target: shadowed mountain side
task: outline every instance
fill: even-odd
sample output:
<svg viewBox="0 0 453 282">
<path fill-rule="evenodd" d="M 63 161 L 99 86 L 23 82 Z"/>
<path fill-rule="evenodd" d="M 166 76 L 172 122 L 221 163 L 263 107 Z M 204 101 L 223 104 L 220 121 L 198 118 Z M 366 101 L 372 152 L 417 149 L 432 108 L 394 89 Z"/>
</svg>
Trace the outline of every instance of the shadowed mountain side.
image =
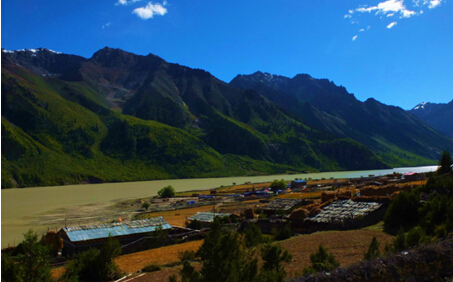
<svg viewBox="0 0 453 282">
<path fill-rule="evenodd" d="M 406 165 L 410 162 L 421 164 L 428 159 L 434 160 L 438 159 L 443 150 L 453 150 L 453 140 L 443 135 L 410 114 L 398 107 L 385 105 L 371 98 L 364 102 L 359 101 L 342 86 L 337 86 L 332 82 L 326 79 L 315 79 L 305 74 L 296 75 L 294 79 L 265 73 L 257 72 L 251 75 L 239 75 L 230 82 L 231 85 L 244 89 L 254 89 L 278 105 L 289 110 L 294 114 L 298 116 L 309 126 L 353 139 L 366 146 L 382 157 L 382 159 L 392 165 Z"/>
<path fill-rule="evenodd" d="M 422 103 L 418 105 L 409 111 L 411 113 L 418 117 L 430 125 L 434 128 L 453 138 L 453 100 L 446 104 Z"/>
</svg>

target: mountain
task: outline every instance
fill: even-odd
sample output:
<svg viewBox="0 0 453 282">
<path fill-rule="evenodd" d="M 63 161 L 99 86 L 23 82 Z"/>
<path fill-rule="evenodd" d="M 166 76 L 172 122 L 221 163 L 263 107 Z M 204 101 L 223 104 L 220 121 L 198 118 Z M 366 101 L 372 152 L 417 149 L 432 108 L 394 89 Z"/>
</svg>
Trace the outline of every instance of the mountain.
<svg viewBox="0 0 453 282">
<path fill-rule="evenodd" d="M 94 182 L 129 181 L 174 178 L 269 174 L 324 170 L 351 170 L 387 168 L 392 165 L 414 165 L 434 163 L 437 158 L 409 152 L 381 139 L 375 140 L 382 147 L 380 151 L 360 141 L 367 133 L 355 128 L 350 135 L 348 127 L 338 114 L 326 114 L 325 108 L 319 108 L 323 100 L 332 108 L 343 103 L 344 95 L 353 104 L 348 110 L 355 110 L 355 97 L 327 81 L 317 81 L 304 74 L 295 80 L 279 76 L 268 80 L 275 84 L 261 83 L 258 88 L 241 87 L 221 81 L 206 71 L 170 63 L 152 54 L 144 56 L 106 47 L 96 52 L 88 59 L 73 55 L 67 55 L 45 49 L 10 51 L 2 50 L 2 188 Z M 376 101 L 367 101 L 367 110 L 385 118 L 390 125 L 398 116 L 387 114 L 388 109 Z M 428 140 L 433 151 L 439 151 L 444 139 L 440 138 L 439 147 L 432 139 Z M 309 91 L 314 92 L 309 103 L 301 100 Z M 391 158 L 381 152 L 388 148 L 388 154 L 399 153 L 399 157 Z M 307 87 L 308 91 L 302 91 L 306 81 L 316 81 Z M 316 99 L 320 88 L 323 96 Z M 382 126 L 376 118 L 376 126 Z M 439 134 L 433 130 L 434 137 Z"/>
<path fill-rule="evenodd" d="M 39 48 L 37 49 L 25 49 L 17 51 L 9 51 L 2 49 L 2 65 L 4 64 L 3 59 L 9 63 L 13 63 L 30 70 L 37 74 L 47 76 L 58 75 L 66 72 L 87 59 L 80 56 L 64 54 L 60 52 L 56 52 L 45 48 Z"/>
<path fill-rule="evenodd" d="M 446 104 L 440 102 L 440 104 L 425 102 L 419 104 L 409 111 L 409 112 L 418 117 L 436 129 L 445 134 L 453 138 L 453 100 Z"/>
<path fill-rule="evenodd" d="M 301 118 L 307 125 L 320 130 L 324 130 L 343 137 L 350 138 L 364 145 L 381 157 L 383 161 L 393 166 L 409 165 L 409 163 L 423 163 L 423 159 L 438 159 L 443 150 L 453 150 L 453 140 L 438 132 L 412 115 L 397 107 L 385 105 L 371 98 L 364 102 L 359 101 L 342 86 L 338 86 L 326 79 L 315 79 L 306 74 L 299 74 L 292 78 L 283 77 L 260 72 L 249 75 L 238 75 L 229 84 L 242 89 L 253 89 L 263 96 Z"/>
</svg>

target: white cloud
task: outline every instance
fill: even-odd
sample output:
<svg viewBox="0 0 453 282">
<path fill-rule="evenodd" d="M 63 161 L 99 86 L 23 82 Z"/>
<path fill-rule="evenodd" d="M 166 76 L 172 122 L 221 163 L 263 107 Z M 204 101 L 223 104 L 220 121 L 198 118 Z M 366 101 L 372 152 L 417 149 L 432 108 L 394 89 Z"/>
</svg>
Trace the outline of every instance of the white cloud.
<svg viewBox="0 0 453 282">
<path fill-rule="evenodd" d="M 133 4 L 133 3 L 141 1 L 142 0 L 118 0 L 118 2 L 114 4 L 118 6 L 119 5 L 124 5 L 122 6 Z"/>
<path fill-rule="evenodd" d="M 355 41 L 356 40 L 358 36 L 356 34 L 352 39 L 352 41 Z"/>
<path fill-rule="evenodd" d="M 431 0 L 429 3 L 429 4 L 428 8 L 432 9 L 435 8 L 441 4 L 442 0 Z"/>
<path fill-rule="evenodd" d="M 388 29 L 390 29 L 394 26 L 397 25 L 397 22 L 393 22 L 388 25 L 387 26 Z"/>
<path fill-rule="evenodd" d="M 404 0 L 389 0 L 380 3 L 376 6 L 366 7 L 362 7 L 355 9 L 356 12 L 360 12 L 362 13 L 366 12 L 370 13 L 372 11 L 376 11 L 376 15 L 381 14 L 387 15 L 389 14 L 393 14 L 397 13 L 401 15 L 401 17 L 407 18 L 413 16 L 417 14 L 415 11 L 408 10 L 404 4 Z M 441 1 L 439 0 L 434 0 L 437 1 Z"/>
<path fill-rule="evenodd" d="M 103 29 L 105 29 L 105 28 L 110 26 L 110 25 L 113 23 L 109 22 L 103 25 L 102 26 Z"/>
<path fill-rule="evenodd" d="M 148 4 L 144 7 L 140 7 L 133 10 L 133 14 L 134 13 L 138 16 L 143 19 L 147 19 L 155 17 L 153 16 L 155 15 L 159 15 L 163 16 L 167 13 L 167 9 L 164 6 L 168 3 L 165 1 L 161 4 L 158 3 L 154 4 L 152 2 L 148 2 Z"/>
<path fill-rule="evenodd" d="M 362 28 L 362 29 L 359 30 L 359 32 L 362 32 L 366 30 Z"/>
</svg>

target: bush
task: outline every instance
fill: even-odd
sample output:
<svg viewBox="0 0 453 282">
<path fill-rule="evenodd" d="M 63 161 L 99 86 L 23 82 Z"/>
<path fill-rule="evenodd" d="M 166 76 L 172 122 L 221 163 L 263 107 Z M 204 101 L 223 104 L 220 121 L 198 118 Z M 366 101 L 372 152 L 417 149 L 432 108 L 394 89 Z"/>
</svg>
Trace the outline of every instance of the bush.
<svg viewBox="0 0 453 282">
<path fill-rule="evenodd" d="M 189 222 L 186 222 L 186 227 L 192 229 L 201 230 L 203 227 L 203 223 L 200 221 L 196 219 L 193 220 Z"/>
<path fill-rule="evenodd" d="M 74 260 L 70 262 L 66 269 L 66 271 L 62 278 L 63 281 L 107 281 L 114 280 L 120 277 L 121 274 L 118 267 L 113 260 L 121 254 L 122 248 L 118 240 L 110 236 L 108 240 L 104 245 L 99 252 L 97 249 L 90 249 L 82 253 Z"/>
<path fill-rule="evenodd" d="M 155 264 L 150 264 L 146 266 L 143 269 L 144 272 L 153 272 L 161 270 L 163 268 L 159 265 Z"/>
<path fill-rule="evenodd" d="M 150 203 L 146 202 L 144 202 L 141 207 L 144 208 L 146 209 L 144 210 L 148 210 L 149 206 L 150 208 Z"/>
<path fill-rule="evenodd" d="M 289 239 L 292 235 L 292 232 L 290 224 L 288 222 L 283 228 L 279 230 L 273 229 L 273 233 L 275 237 L 275 241 L 276 239 L 277 241 Z"/>
<path fill-rule="evenodd" d="M 243 231 L 244 235 L 245 243 L 246 247 L 250 248 L 251 247 L 256 246 L 264 242 L 265 240 L 262 233 L 261 229 L 255 224 L 251 224 L 250 227 Z"/>
<path fill-rule="evenodd" d="M 175 196 L 175 189 L 170 185 L 165 187 L 164 187 L 158 191 L 158 195 L 161 197 L 166 198 L 170 198 Z"/>
<path fill-rule="evenodd" d="M 196 252 L 187 250 L 183 252 L 179 252 L 178 256 L 180 260 L 180 261 L 184 262 L 185 261 L 190 261 L 194 260 L 195 256 L 195 253 Z"/>
<path fill-rule="evenodd" d="M 303 270 L 304 274 L 314 273 L 322 271 L 330 271 L 334 269 L 339 267 L 339 263 L 332 254 L 329 254 L 325 248 L 321 245 L 319 245 L 319 248 L 317 253 L 312 253 L 310 256 L 311 266 Z"/>
</svg>

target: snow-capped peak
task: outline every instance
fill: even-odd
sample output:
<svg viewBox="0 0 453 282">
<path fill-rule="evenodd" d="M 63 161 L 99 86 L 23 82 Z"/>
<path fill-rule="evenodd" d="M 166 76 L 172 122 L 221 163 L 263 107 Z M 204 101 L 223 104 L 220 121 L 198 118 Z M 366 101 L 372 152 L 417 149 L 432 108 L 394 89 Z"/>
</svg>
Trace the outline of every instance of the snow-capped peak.
<svg viewBox="0 0 453 282">
<path fill-rule="evenodd" d="M 421 103 L 420 103 L 416 106 L 413 108 L 413 110 L 424 109 L 426 104 L 428 104 L 428 102 L 423 102 Z"/>
<path fill-rule="evenodd" d="M 8 50 L 2 49 L 2 52 L 7 53 L 24 52 L 30 52 L 34 54 L 38 53 L 36 52 L 44 51 L 44 50 L 48 51 L 52 53 L 59 54 L 63 54 L 60 52 L 55 51 L 45 48 L 39 48 L 37 49 L 26 49 L 12 50 Z"/>
</svg>

